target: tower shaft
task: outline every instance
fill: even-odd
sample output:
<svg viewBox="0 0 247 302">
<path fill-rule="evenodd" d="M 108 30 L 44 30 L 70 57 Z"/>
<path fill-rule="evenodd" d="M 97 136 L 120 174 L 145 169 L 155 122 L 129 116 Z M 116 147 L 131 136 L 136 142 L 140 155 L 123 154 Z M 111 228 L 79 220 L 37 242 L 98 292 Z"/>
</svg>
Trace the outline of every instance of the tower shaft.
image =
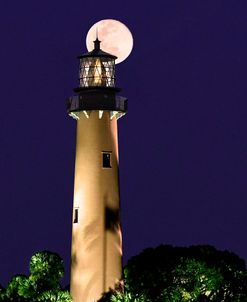
<svg viewBox="0 0 247 302">
<path fill-rule="evenodd" d="M 91 110 L 90 114 L 84 114 L 82 110 L 78 113 L 75 170 L 74 187 L 73 215 L 72 236 L 72 254 L 70 291 L 74 302 L 90 302 L 97 301 L 103 293 L 114 287 L 117 281 L 121 279 L 122 267 L 121 258 L 122 254 L 120 220 L 119 213 L 119 187 L 118 164 L 118 151 L 117 122 L 116 117 L 111 118 L 110 111 Z"/>
</svg>

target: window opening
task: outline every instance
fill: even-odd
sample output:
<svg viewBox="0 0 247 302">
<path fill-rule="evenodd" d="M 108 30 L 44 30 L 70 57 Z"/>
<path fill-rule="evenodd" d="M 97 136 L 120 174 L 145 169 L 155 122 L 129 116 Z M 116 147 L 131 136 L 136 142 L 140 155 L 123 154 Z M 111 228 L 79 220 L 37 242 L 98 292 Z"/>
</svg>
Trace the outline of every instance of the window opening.
<svg viewBox="0 0 247 302">
<path fill-rule="evenodd" d="M 103 168 L 111 168 L 111 152 L 104 152 L 102 153 L 103 157 Z"/>
<path fill-rule="evenodd" d="M 74 218 L 73 223 L 78 223 L 78 219 L 79 221 L 78 216 L 79 212 L 79 208 L 75 208 L 74 211 Z"/>
</svg>

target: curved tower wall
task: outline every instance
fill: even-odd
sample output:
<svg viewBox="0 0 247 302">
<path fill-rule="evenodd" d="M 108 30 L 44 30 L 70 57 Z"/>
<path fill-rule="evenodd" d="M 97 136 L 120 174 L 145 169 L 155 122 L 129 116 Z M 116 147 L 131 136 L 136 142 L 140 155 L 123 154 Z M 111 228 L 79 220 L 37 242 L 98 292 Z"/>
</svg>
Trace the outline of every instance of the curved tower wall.
<svg viewBox="0 0 247 302">
<path fill-rule="evenodd" d="M 121 279 L 122 269 L 122 251 L 120 221 L 118 159 L 118 146 L 117 123 L 116 117 L 112 117 L 109 111 L 104 111 L 94 110 L 90 112 L 78 111 L 75 167 L 74 190 L 72 234 L 71 280 L 70 287 L 70 291 L 74 302 L 90 302 L 97 301 L 103 293 L 114 287 L 117 281 Z"/>
</svg>

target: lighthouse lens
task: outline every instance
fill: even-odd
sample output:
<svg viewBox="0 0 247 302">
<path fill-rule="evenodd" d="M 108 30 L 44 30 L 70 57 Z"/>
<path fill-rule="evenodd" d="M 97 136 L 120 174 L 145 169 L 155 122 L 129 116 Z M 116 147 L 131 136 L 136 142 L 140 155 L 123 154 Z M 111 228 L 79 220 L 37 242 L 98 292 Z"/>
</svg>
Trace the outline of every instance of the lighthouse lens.
<svg viewBox="0 0 247 302">
<path fill-rule="evenodd" d="M 106 87 L 114 87 L 115 85 L 115 64 L 114 59 L 109 58 L 95 57 L 87 57 L 85 58 L 81 58 L 80 63 L 80 71 L 79 75 L 80 87 L 93 87 L 97 86 Z"/>
</svg>

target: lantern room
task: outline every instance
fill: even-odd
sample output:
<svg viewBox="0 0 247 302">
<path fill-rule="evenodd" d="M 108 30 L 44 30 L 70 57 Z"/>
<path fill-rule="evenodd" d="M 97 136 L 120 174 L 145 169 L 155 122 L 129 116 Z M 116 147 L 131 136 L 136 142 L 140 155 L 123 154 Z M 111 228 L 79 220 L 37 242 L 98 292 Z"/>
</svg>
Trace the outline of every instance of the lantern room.
<svg viewBox="0 0 247 302">
<path fill-rule="evenodd" d="M 94 49 L 91 51 L 78 57 L 80 61 L 79 74 L 79 87 L 75 88 L 74 91 L 77 95 L 70 97 L 67 101 L 67 110 L 69 115 L 76 119 L 79 119 L 79 112 L 83 111 L 86 116 L 89 117 L 92 110 L 98 110 L 100 111 L 99 115 L 102 116 L 102 111 L 110 111 L 111 120 L 115 116 L 118 118 L 124 115 L 127 111 L 127 98 L 115 94 L 121 90 L 115 86 L 115 61 L 118 57 L 103 51 L 100 47 L 100 42 L 97 37 L 94 43 Z"/>
<path fill-rule="evenodd" d="M 87 53 L 79 57 L 80 61 L 79 80 L 79 85 L 81 88 L 94 87 L 115 87 L 115 61 L 118 57 L 105 52 L 100 49 L 100 42 L 97 38 L 94 42 L 94 47 L 93 51 Z"/>
</svg>

